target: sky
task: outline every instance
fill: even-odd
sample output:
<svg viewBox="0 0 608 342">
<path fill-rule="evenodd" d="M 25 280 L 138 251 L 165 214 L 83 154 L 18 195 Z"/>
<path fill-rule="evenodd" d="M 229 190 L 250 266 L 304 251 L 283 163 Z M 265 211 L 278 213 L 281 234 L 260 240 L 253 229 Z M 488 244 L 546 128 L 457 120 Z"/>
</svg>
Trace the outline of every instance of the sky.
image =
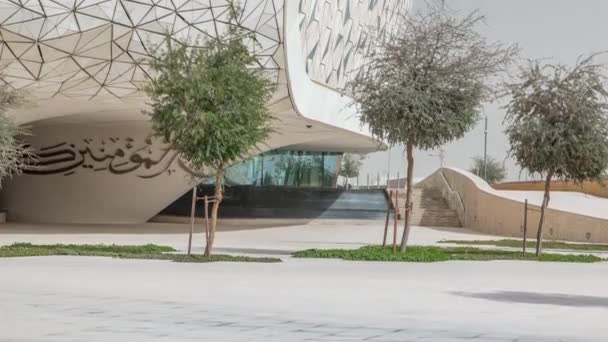
<svg viewBox="0 0 608 342">
<path fill-rule="evenodd" d="M 521 49 L 521 59 L 543 59 L 573 65 L 580 55 L 601 51 L 608 51 L 608 1 L 602 0 L 447 0 L 446 4 L 455 11 L 467 13 L 478 9 L 486 18 L 486 23 L 479 28 L 490 41 L 499 41 L 506 44 L 517 43 Z M 484 112 L 488 119 L 488 155 L 505 164 L 508 172 L 507 180 L 525 180 L 527 176 L 520 169 L 513 160 L 507 158 L 508 141 L 504 133 L 503 121 L 505 113 L 502 103 L 484 103 Z M 444 166 L 456 167 L 466 169 L 470 168 L 473 156 L 483 156 L 484 142 L 483 119 L 463 138 L 444 146 L 445 152 Z M 379 172 L 385 180 L 390 161 L 391 178 L 404 175 L 406 166 L 403 146 L 395 146 L 386 152 L 379 152 L 368 155 L 363 164 L 360 175 L 360 184 L 365 184 L 368 174 L 376 176 Z M 420 178 L 429 175 L 440 166 L 438 151 L 415 151 L 414 178 Z M 425 0 L 414 0 L 413 12 L 425 5 Z"/>
</svg>

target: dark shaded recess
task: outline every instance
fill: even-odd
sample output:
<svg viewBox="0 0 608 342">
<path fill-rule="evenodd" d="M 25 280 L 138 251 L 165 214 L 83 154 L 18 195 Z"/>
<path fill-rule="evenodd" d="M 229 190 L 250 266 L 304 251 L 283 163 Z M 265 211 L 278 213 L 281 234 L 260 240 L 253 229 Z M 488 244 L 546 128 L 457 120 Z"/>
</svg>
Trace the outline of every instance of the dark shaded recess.
<svg viewBox="0 0 608 342">
<path fill-rule="evenodd" d="M 220 208 L 220 217 L 233 218 L 301 218 L 312 219 L 316 218 L 339 219 L 382 219 L 386 216 L 387 200 L 384 190 L 348 190 L 320 188 L 299 188 L 266 186 L 262 187 L 250 186 L 231 186 L 225 188 L 225 197 Z M 190 190 L 161 212 L 160 215 L 190 216 L 192 192 Z M 200 185 L 199 190 L 199 196 L 212 196 L 215 188 L 211 185 Z M 196 215 L 200 217 L 204 216 L 202 200 L 197 206 Z"/>
</svg>

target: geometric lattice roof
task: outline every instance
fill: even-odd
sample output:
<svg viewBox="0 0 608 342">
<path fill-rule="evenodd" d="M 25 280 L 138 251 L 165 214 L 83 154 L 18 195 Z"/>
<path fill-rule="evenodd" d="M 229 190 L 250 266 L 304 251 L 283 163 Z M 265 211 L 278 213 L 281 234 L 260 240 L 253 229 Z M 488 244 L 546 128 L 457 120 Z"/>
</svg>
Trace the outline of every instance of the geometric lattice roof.
<svg viewBox="0 0 608 342">
<path fill-rule="evenodd" d="M 17 89 L 24 89 L 43 97 L 63 96 L 92 98 L 98 96 L 128 97 L 137 93 L 141 86 L 150 76 L 147 61 L 150 55 L 150 48 L 161 43 L 168 31 L 174 39 L 182 42 L 217 38 L 226 30 L 228 11 L 228 0 L 0 0 L 0 73 L 4 82 Z M 259 67 L 267 71 L 271 77 L 278 77 L 280 50 L 281 32 L 279 23 L 282 19 L 283 0 L 248 0 L 240 2 L 242 12 L 238 19 L 241 26 L 255 32 L 259 45 L 254 49 Z"/>
</svg>

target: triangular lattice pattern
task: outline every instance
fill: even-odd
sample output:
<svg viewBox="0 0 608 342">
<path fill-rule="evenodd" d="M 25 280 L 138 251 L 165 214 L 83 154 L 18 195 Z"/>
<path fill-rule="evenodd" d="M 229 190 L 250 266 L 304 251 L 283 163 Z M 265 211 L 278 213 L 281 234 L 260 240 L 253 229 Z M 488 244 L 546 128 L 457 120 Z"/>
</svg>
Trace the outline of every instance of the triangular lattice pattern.
<svg viewBox="0 0 608 342">
<path fill-rule="evenodd" d="M 328 85 L 336 89 L 342 89 L 345 85 L 355 74 L 365 62 L 364 58 L 371 45 L 370 40 L 375 38 L 369 35 L 371 30 L 379 30 L 381 36 L 389 35 L 399 28 L 399 15 L 403 15 L 409 8 L 411 0 L 298 0 L 300 16 L 299 21 L 303 49 L 307 59 L 306 70 L 311 79 Z"/>
<path fill-rule="evenodd" d="M 4 82 L 17 89 L 25 89 L 40 97 L 94 98 L 98 96 L 109 96 L 123 98 L 136 95 L 144 82 L 151 76 L 147 62 L 151 48 L 161 43 L 168 32 L 175 40 L 191 42 L 216 38 L 227 30 L 229 10 L 228 0 L 0 0 L 0 73 Z M 242 12 L 238 19 L 240 25 L 256 33 L 258 44 L 251 44 L 257 58 L 258 66 L 268 72 L 269 77 L 278 80 L 283 61 L 281 48 L 283 0 L 245 0 L 240 2 Z"/>
</svg>

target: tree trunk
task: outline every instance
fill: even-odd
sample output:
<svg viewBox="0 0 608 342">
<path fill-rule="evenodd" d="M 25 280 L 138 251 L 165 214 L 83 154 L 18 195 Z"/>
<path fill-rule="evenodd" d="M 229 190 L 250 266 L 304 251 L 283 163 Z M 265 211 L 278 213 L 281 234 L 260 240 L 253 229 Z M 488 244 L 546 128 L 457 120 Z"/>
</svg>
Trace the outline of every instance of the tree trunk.
<svg viewBox="0 0 608 342">
<path fill-rule="evenodd" d="M 406 251 L 407 243 L 409 238 L 410 228 L 410 221 L 412 213 L 412 197 L 413 187 L 412 183 L 414 163 L 413 154 L 413 143 L 408 142 L 406 148 L 407 167 L 406 190 L 405 212 L 404 223 L 404 229 L 400 249 L 401 253 Z"/>
<path fill-rule="evenodd" d="M 214 196 L 211 217 L 211 222 L 209 232 L 209 236 L 205 250 L 205 256 L 210 257 L 213 246 L 215 235 L 218 217 L 218 210 L 221 202 L 223 198 L 223 163 L 216 171 L 215 194 Z M 204 209 L 207 210 L 207 208 Z"/>
<path fill-rule="evenodd" d="M 539 257 L 542 253 L 542 246 L 543 226 L 545 213 L 545 209 L 547 208 L 550 198 L 550 190 L 551 180 L 553 173 L 551 170 L 547 175 L 545 185 L 544 196 L 543 201 L 541 207 L 539 224 L 537 233 L 536 250 L 536 256 Z"/>
</svg>

